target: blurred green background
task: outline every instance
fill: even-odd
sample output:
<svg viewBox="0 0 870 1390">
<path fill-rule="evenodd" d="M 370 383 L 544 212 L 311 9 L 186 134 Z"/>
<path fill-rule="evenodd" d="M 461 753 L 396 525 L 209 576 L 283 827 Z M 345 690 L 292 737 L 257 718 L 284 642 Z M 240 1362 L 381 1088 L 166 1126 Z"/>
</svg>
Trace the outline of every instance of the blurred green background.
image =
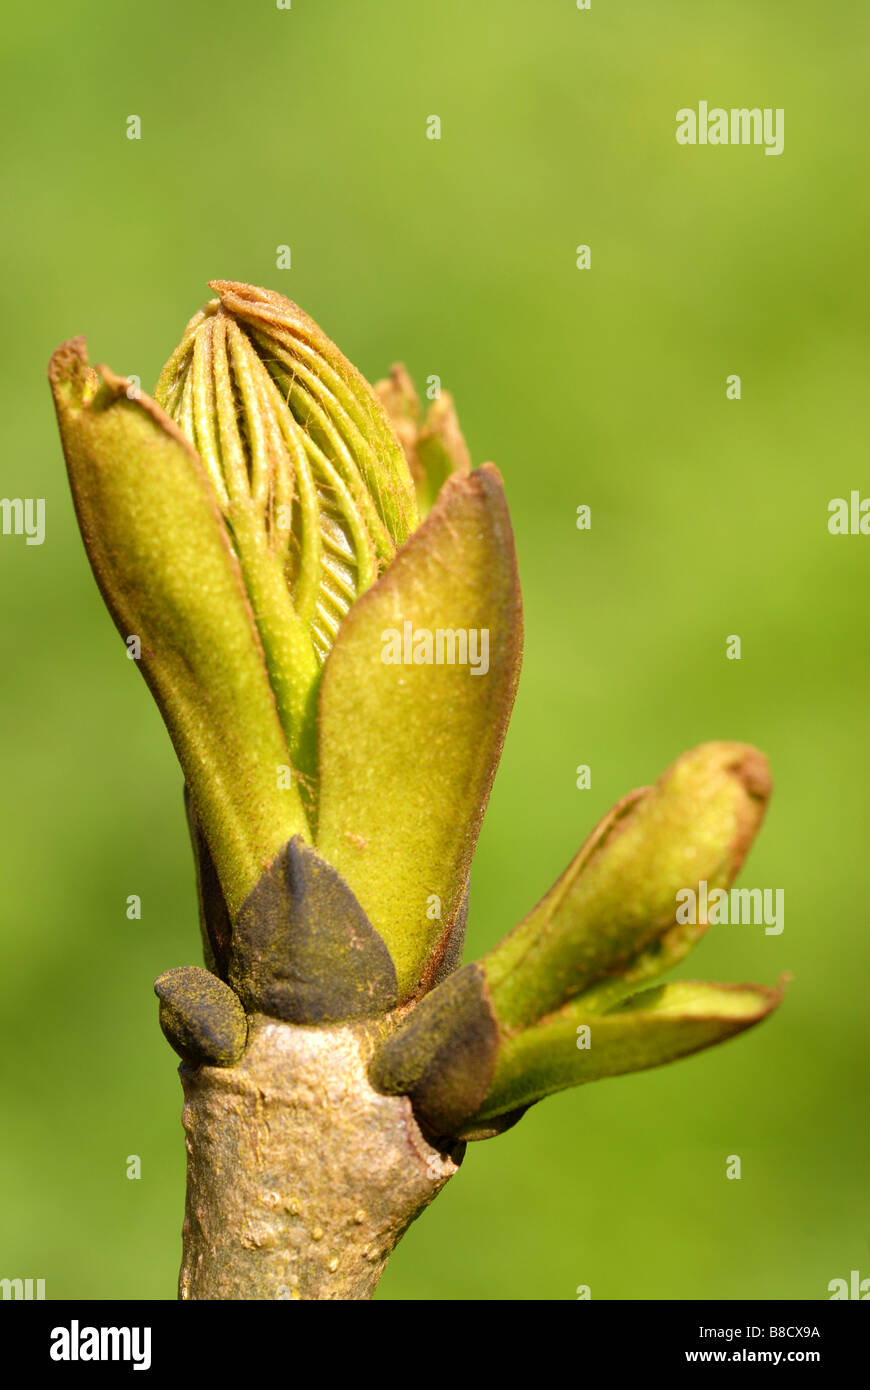
<svg viewBox="0 0 870 1390">
<path fill-rule="evenodd" d="M 159 1032 L 151 982 L 163 968 L 198 960 L 193 876 L 175 760 L 155 708 L 100 603 L 74 523 L 44 370 L 53 347 L 84 331 L 92 358 L 152 384 L 213 276 L 266 284 L 301 302 L 371 380 L 401 358 L 420 381 L 434 372 L 455 395 L 475 461 L 493 458 L 504 472 L 517 537 L 528 629 L 523 681 L 473 874 L 470 955 L 489 947 L 549 888 L 595 820 L 628 788 L 650 781 L 682 750 L 711 737 L 750 740 L 770 754 L 777 790 L 742 883 L 785 889 L 785 932 L 715 927 L 679 973 L 720 981 L 795 977 L 780 1013 L 744 1038 L 674 1066 L 565 1093 L 538 1107 L 501 1140 L 470 1146 L 462 1172 L 404 1239 L 380 1288 L 391 1299 L 572 1299 L 581 1283 L 597 1298 L 826 1298 L 830 1279 L 870 1273 L 867 1092 L 868 573 L 870 538 L 829 536 L 827 501 L 870 486 L 867 458 L 867 272 L 866 83 L 870 13 L 859 5 L 655 4 L 445 0 L 243 6 L 216 0 L 114 7 L 49 3 L 8 13 L 2 94 L 7 215 L 3 231 L 2 495 L 48 499 L 45 545 L 2 536 L 2 1135 L 0 1277 L 45 1277 L 48 1298 L 174 1298 L 183 1204 L 184 1151 L 175 1060 Z M 785 108 L 785 152 L 676 145 L 675 111 L 704 99 L 712 105 Z M 742 375 L 742 400 L 725 400 L 727 374 Z M 725 660 L 727 635 L 742 636 L 742 661 Z M 592 531 L 575 529 L 578 504 L 592 506 Z M 742 1156 L 743 1180 L 725 1180 L 729 1154 Z M 124 916 L 129 893 L 142 896 L 142 921 Z M 577 244 L 591 245 L 591 270 L 575 268 Z M 574 787 L 579 763 L 592 766 L 591 790 Z M 142 1180 L 126 1179 L 127 1155 L 141 1156 Z M 292 246 L 292 270 L 275 269 L 280 244 Z M 142 140 L 125 138 L 129 114 L 141 116 Z M 425 138 L 430 114 L 442 118 L 441 141 Z"/>
</svg>

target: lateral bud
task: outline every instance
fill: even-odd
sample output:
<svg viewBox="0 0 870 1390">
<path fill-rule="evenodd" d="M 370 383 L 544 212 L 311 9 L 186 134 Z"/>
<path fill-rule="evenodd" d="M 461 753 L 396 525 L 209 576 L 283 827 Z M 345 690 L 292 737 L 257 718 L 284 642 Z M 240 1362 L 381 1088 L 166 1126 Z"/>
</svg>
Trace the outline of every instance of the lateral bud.
<svg viewBox="0 0 870 1390">
<path fill-rule="evenodd" d="M 241 1002 L 231 988 L 210 972 L 198 966 L 172 968 L 160 975 L 155 982 L 154 991 L 160 1001 L 159 1016 L 161 1029 L 172 1047 L 189 1064 L 195 1066 L 203 1064 L 224 1067 L 233 1066 L 243 1055 L 247 1039 L 247 1018 Z"/>
</svg>

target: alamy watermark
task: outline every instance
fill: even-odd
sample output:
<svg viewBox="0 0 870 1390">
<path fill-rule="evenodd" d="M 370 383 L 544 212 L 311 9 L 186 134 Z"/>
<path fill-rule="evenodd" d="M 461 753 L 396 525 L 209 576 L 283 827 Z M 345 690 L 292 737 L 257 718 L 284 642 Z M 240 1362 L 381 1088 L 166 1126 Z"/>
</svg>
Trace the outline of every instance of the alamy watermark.
<svg viewBox="0 0 870 1390">
<path fill-rule="evenodd" d="M 870 535 L 870 498 L 862 498 L 858 489 L 852 489 L 848 498 L 832 498 L 828 503 L 828 518 L 827 529 L 831 535 Z"/>
<path fill-rule="evenodd" d="M 151 1327 L 123 1327 L 87 1326 L 81 1327 L 77 1319 L 73 1319 L 68 1327 L 58 1326 L 51 1330 L 50 1358 L 54 1361 L 121 1361 L 132 1362 L 134 1370 L 148 1370 L 151 1366 Z"/>
<path fill-rule="evenodd" d="M 676 113 L 676 141 L 682 145 L 735 145 L 764 144 L 764 155 L 781 155 L 784 147 L 784 108 L 731 108 L 709 107 L 707 101 L 699 101 L 697 113 L 693 108 L 681 108 Z"/>
<path fill-rule="evenodd" d="M 845 1300 L 854 1300 L 865 1301 L 870 1300 L 870 1278 L 862 1278 L 859 1270 L 851 1269 L 849 1282 L 844 1278 L 834 1278 L 827 1285 L 830 1296 L 830 1301 Z"/>
<path fill-rule="evenodd" d="M 453 665 L 468 666 L 471 676 L 484 676 L 489 670 L 489 629 L 442 629 L 414 628 L 412 621 L 405 621 L 401 630 L 393 628 L 381 632 L 382 649 L 381 660 L 384 664 L 425 665 Z"/>
<path fill-rule="evenodd" d="M 45 498 L 2 498 L 0 502 L 0 525 L 3 535 L 25 535 L 27 545 L 42 545 L 45 538 Z"/>
<path fill-rule="evenodd" d="M 676 920 L 679 924 L 730 924 L 764 925 L 766 934 L 780 935 L 784 926 L 784 889 L 734 888 L 728 890 L 717 888 L 709 891 L 707 880 L 700 880 L 697 890 L 688 888 L 678 890 L 676 896 L 677 907 Z"/>
<path fill-rule="evenodd" d="M 0 1283 L 0 1297 L 4 1300 L 20 1300 L 25 1301 L 44 1300 L 46 1283 L 45 1278 L 1 1278 Z"/>
</svg>

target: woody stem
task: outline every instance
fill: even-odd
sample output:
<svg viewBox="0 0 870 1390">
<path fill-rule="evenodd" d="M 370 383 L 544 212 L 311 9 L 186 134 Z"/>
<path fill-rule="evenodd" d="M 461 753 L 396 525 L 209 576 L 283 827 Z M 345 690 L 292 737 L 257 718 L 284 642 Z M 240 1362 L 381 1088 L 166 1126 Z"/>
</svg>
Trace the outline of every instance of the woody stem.
<svg viewBox="0 0 870 1390">
<path fill-rule="evenodd" d="M 420 1131 L 407 1097 L 381 1095 L 368 1083 L 367 1064 L 380 1029 L 374 1024 L 303 1028 L 254 1015 L 245 1057 L 233 1068 L 180 1066 L 185 1102 L 183 1117 L 189 1161 L 179 1299 L 256 1299 L 359 1300 L 370 1298 L 399 1238 L 458 1168 L 463 1146 L 452 1156 L 431 1147 Z"/>
</svg>

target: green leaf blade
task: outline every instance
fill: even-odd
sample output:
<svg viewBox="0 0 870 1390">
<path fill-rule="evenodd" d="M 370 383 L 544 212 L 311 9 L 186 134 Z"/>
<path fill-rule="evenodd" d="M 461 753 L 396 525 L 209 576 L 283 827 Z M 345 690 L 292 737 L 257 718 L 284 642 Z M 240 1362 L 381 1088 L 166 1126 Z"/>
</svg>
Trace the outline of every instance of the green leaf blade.
<svg viewBox="0 0 870 1390">
<path fill-rule="evenodd" d="M 734 879 L 764 815 L 771 787 L 766 758 L 750 745 L 723 742 L 703 744 L 680 757 L 654 784 L 623 798 L 594 831 L 564 874 L 530 914 L 482 962 L 499 1020 L 506 1029 L 524 1026 L 584 991 L 600 988 L 607 1003 L 608 982 L 617 976 L 635 985 L 674 965 L 697 940 L 704 927 L 681 926 L 677 920 L 677 893 L 706 879 L 711 887 L 727 887 Z"/>
<path fill-rule="evenodd" d="M 384 575 L 350 610 L 326 664 L 320 695 L 320 797 L 317 848 L 348 882 L 397 964 L 400 1003 L 432 979 L 463 901 L 471 858 L 500 752 L 519 674 L 522 617 L 512 533 L 500 478 L 494 467 L 486 466 L 469 474 L 451 476 L 425 522 L 406 543 Z M 406 621 L 414 632 L 488 632 L 488 671 L 475 676 L 469 664 L 384 662 L 386 632 L 404 634 Z"/>
<path fill-rule="evenodd" d="M 50 377 L 79 525 L 95 577 L 121 636 L 141 639 L 141 669 L 162 713 L 180 761 L 231 912 L 240 905 L 273 856 L 293 834 L 311 835 L 297 788 L 278 786 L 279 768 L 290 762 L 253 616 L 235 556 L 198 454 L 156 403 L 105 368 L 89 368 L 83 338 L 60 347 L 51 362 Z"/>
<path fill-rule="evenodd" d="M 682 981 L 644 991 L 608 1013 L 594 1015 L 577 1000 L 546 1020 L 501 1041 L 488 1094 L 466 1129 L 571 1086 L 663 1065 L 724 1041 L 763 1021 L 780 1003 L 784 987 L 770 988 L 753 984 L 727 985 Z"/>
</svg>

